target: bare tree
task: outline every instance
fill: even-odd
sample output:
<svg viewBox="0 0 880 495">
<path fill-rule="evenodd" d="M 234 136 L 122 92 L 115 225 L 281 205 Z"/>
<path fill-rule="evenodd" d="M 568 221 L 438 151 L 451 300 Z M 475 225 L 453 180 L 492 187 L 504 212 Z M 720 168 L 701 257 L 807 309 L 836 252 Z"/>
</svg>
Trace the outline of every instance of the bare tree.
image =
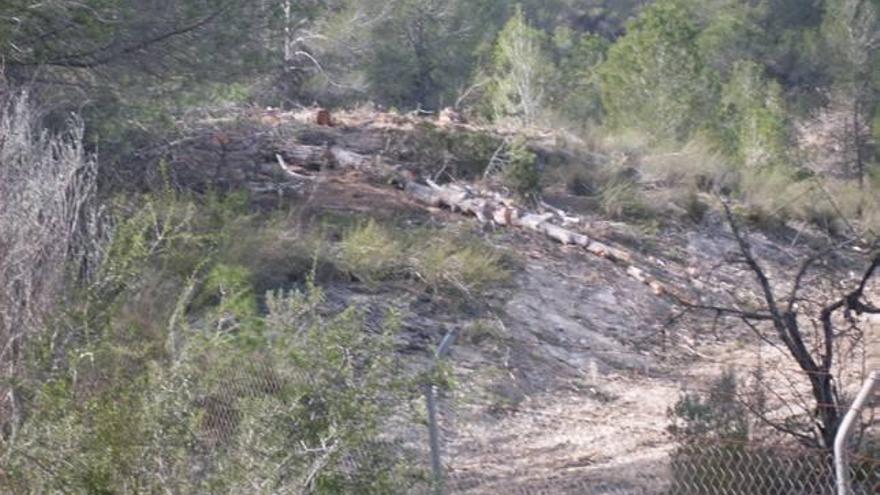
<svg viewBox="0 0 880 495">
<path fill-rule="evenodd" d="M 96 191 L 96 161 L 82 148 L 83 124 L 75 117 L 71 117 L 68 132 L 55 136 L 38 128 L 38 121 L 26 94 L 5 97 L 0 91 L 0 364 L 0 444 L 12 445 L 21 413 L 21 399 L 18 389 L 20 366 L 26 340 L 44 330 L 46 320 L 63 296 L 67 284 L 77 273 L 69 261 L 84 254 L 82 240 L 89 227 L 87 211 Z"/>
<path fill-rule="evenodd" d="M 817 251 L 800 261 L 786 290 L 779 289 L 780 280 L 771 281 L 766 268 L 756 256 L 748 234 L 737 221 L 728 204 L 724 203 L 726 218 L 737 246 L 736 263 L 743 264 L 756 281 L 760 302 L 755 306 L 722 304 L 718 305 L 680 301 L 687 309 L 713 312 L 718 316 L 740 320 L 764 342 L 779 348 L 795 363 L 805 379 L 809 382 L 815 426 L 796 427 L 762 415 L 761 420 L 777 430 L 790 435 L 810 445 L 831 450 L 846 403 L 840 392 L 839 376 L 835 375 L 835 356 L 840 356 L 844 340 L 859 339 L 862 323 L 858 315 L 880 313 L 880 308 L 868 300 L 865 290 L 880 266 L 880 253 L 873 254 L 861 275 L 848 284 L 834 284 L 838 293 L 827 292 L 819 298 L 806 294 L 807 283 L 818 283 L 817 277 L 810 275 L 831 258 L 840 256 L 843 249 L 856 243 L 856 239 L 847 239 Z M 834 269 L 826 273 L 834 277 Z"/>
</svg>

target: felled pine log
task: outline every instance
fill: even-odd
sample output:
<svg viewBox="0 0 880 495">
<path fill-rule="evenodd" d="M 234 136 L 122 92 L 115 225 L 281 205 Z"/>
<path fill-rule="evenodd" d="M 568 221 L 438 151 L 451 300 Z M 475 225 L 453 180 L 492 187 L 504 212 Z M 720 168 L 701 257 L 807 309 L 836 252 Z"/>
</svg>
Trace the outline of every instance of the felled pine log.
<svg viewBox="0 0 880 495">
<path fill-rule="evenodd" d="M 538 232 L 564 245 L 576 245 L 595 255 L 626 266 L 627 275 L 637 281 L 650 287 L 654 294 L 659 295 L 672 293 L 663 283 L 633 264 L 633 256 L 628 252 L 597 241 L 582 233 L 576 232 L 552 222 L 572 223 L 574 218 L 557 209 L 550 208 L 549 212 L 539 213 L 527 212 L 514 206 L 510 198 L 502 198 L 496 193 L 487 193 L 456 184 L 439 185 L 429 180 L 423 185 L 413 179 L 405 183 L 405 190 L 422 203 L 437 207 L 444 207 L 477 217 L 482 222 L 491 221 L 498 225 L 524 228 Z"/>
<path fill-rule="evenodd" d="M 626 265 L 626 274 L 635 280 L 650 287 L 656 295 L 670 293 L 664 284 L 632 264 L 633 256 L 628 252 L 591 239 L 586 235 L 552 223 L 552 220 L 563 221 L 573 218 L 560 211 L 553 211 L 542 213 L 527 212 L 513 206 L 510 200 L 502 201 L 496 193 L 489 194 L 457 184 L 439 185 L 429 180 L 422 184 L 413 179 L 404 182 L 405 191 L 422 203 L 436 207 L 445 207 L 451 210 L 475 216 L 478 220 L 485 223 L 490 221 L 503 226 L 519 227 L 538 232 L 564 245 L 576 245 L 597 256 Z"/>
<path fill-rule="evenodd" d="M 429 180 L 423 185 L 412 179 L 405 184 L 405 190 L 421 202 L 437 207 L 446 207 L 453 211 L 457 211 L 475 216 L 482 222 L 493 222 L 500 225 L 520 227 L 538 232 L 564 245 L 578 245 L 593 254 L 614 261 L 629 263 L 633 260 L 631 254 L 625 251 L 591 239 L 586 235 L 553 223 L 550 221 L 560 215 L 556 212 L 533 213 L 511 206 L 509 201 L 501 202 L 490 194 L 482 194 L 474 189 L 455 184 L 439 185 Z"/>
<path fill-rule="evenodd" d="M 370 158 L 334 145 L 321 146 L 297 144 L 285 146 L 275 151 L 276 155 L 280 157 L 290 166 L 313 170 L 343 168 L 349 168 L 360 169 L 369 164 Z"/>
<path fill-rule="evenodd" d="M 475 217 L 482 223 L 492 223 L 502 226 L 525 228 L 542 234 L 564 245 L 577 245 L 592 254 L 626 266 L 626 275 L 648 286 L 658 295 L 668 292 L 662 283 L 632 264 L 633 256 L 629 252 L 592 239 L 587 235 L 567 228 L 567 224 L 577 223 L 577 219 L 560 210 L 545 205 L 545 213 L 530 212 L 516 206 L 516 202 L 494 191 L 486 191 L 459 184 L 438 184 L 428 179 L 422 180 L 400 167 L 335 146 L 319 146 L 296 145 L 284 147 L 277 156 L 279 164 L 283 167 L 313 168 L 318 165 L 322 168 L 351 168 L 370 172 L 386 181 L 396 183 L 408 194 L 421 203 L 435 207 L 441 207 Z"/>
</svg>

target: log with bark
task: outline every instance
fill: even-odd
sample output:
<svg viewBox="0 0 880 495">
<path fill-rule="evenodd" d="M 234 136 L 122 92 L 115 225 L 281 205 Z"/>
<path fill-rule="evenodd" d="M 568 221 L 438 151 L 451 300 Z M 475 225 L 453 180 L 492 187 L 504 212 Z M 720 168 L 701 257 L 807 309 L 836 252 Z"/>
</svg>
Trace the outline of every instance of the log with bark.
<svg viewBox="0 0 880 495">
<path fill-rule="evenodd" d="M 624 266 L 628 276 L 648 286 L 658 295 L 668 292 L 665 285 L 644 270 L 633 265 L 633 257 L 630 252 L 593 239 L 585 233 L 571 229 L 580 225 L 580 219 L 554 207 L 540 203 L 539 210 L 531 211 L 518 205 L 515 200 L 498 192 L 458 183 L 438 184 L 430 179 L 422 179 L 401 166 L 387 163 L 380 158 L 370 157 L 335 146 L 288 145 L 277 151 L 278 163 L 294 178 L 305 178 L 304 170 L 335 168 L 348 168 L 370 173 L 384 182 L 395 184 L 420 203 L 472 216 L 482 223 L 508 227 L 517 227 L 536 232 L 564 245 L 577 246 L 592 254 Z"/>
</svg>

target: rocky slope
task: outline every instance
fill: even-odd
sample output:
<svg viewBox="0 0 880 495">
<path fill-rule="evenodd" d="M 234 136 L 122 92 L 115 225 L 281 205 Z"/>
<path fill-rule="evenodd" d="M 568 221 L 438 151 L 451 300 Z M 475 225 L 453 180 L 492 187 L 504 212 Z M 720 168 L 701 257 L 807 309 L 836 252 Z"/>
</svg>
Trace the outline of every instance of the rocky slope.
<svg viewBox="0 0 880 495">
<path fill-rule="evenodd" d="M 709 296 L 722 301 L 757 301 L 752 274 L 731 260 L 737 246 L 720 212 L 711 210 L 698 222 L 683 218 L 665 218 L 658 229 L 609 221 L 560 188 L 549 188 L 543 212 L 564 206 L 573 220 L 570 228 L 628 256 L 626 261 L 598 256 L 576 244 L 563 245 L 535 230 L 477 218 L 425 203 L 400 186 L 400 182 L 452 176 L 463 185 L 480 178 L 480 160 L 467 154 L 469 149 L 491 150 L 506 134 L 462 124 L 363 111 L 333 116 L 335 126 L 317 126 L 313 112 L 257 111 L 201 123 L 193 135 L 148 157 L 145 167 L 166 163 L 173 183 L 188 189 L 246 189 L 261 209 L 290 203 L 308 213 L 332 212 L 412 220 L 418 223 L 478 225 L 484 239 L 515 259 L 513 280 L 460 305 L 457 312 L 422 295 L 391 286 L 368 288 L 353 282 L 337 282 L 326 288 L 331 303 L 354 303 L 373 310 L 395 306 L 405 321 L 400 354 L 422 367 L 441 338 L 454 329 L 459 335 L 450 357 L 456 385 L 442 397 L 443 446 L 451 485 L 457 493 L 651 493 L 663 486 L 668 454 L 674 444 L 667 433 L 668 411 L 683 389 L 702 391 L 725 367 L 736 367 L 746 379 L 759 362 L 767 377 L 795 393 L 805 385 L 783 354 L 755 338 L 744 325 L 707 313 L 684 310 L 680 299 L 697 300 Z M 804 226 L 751 234 L 752 245 L 770 274 L 782 281 L 812 247 L 825 241 L 823 235 Z M 593 167 L 603 158 L 556 143 L 554 135 L 532 135 L 532 146 L 547 169 L 572 160 Z M 846 256 L 833 261 L 837 270 L 860 266 Z M 471 148 L 454 148 L 464 138 Z"/>
</svg>

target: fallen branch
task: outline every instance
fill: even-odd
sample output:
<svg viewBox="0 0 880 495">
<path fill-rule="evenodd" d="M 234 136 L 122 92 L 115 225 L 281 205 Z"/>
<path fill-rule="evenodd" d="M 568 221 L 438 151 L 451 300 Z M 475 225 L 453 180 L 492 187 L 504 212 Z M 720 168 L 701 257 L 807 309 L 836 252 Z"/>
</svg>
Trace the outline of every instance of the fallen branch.
<svg viewBox="0 0 880 495">
<path fill-rule="evenodd" d="M 294 178 L 305 180 L 313 180 L 314 177 L 301 174 L 294 172 L 285 162 L 281 155 L 276 153 L 275 155 L 278 163 L 282 170 L 284 172 Z"/>
</svg>

